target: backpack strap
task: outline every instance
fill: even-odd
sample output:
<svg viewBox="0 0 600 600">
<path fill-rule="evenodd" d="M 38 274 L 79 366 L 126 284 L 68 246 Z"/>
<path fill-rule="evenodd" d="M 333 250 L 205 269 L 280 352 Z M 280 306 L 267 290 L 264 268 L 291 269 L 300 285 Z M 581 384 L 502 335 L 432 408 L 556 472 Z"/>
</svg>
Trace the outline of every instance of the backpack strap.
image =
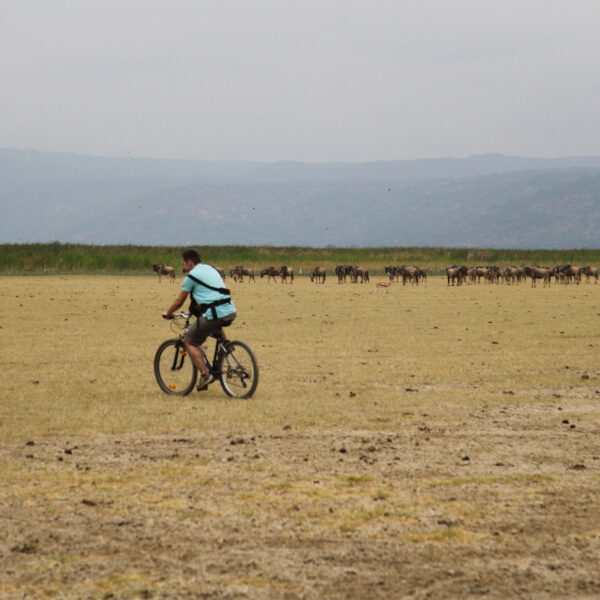
<svg viewBox="0 0 600 600">
<path fill-rule="evenodd" d="M 209 303 L 198 305 L 193 297 L 193 293 L 191 294 L 190 311 L 198 317 L 202 315 L 206 310 L 211 309 L 213 319 L 217 319 L 216 307 L 231 302 L 231 293 L 229 289 L 225 288 L 216 288 L 204 282 L 192 275 L 188 273 L 187 276 L 188 277 L 198 284 L 204 287 L 222 294 L 229 297 Z"/>
<path fill-rule="evenodd" d="M 207 284 L 194 276 L 188 273 L 187 276 L 188 277 L 198 284 L 199 284 L 213 291 L 215 291 L 221 293 L 221 294 L 230 296 L 231 294 L 230 290 L 226 288 L 216 288 Z"/>
</svg>

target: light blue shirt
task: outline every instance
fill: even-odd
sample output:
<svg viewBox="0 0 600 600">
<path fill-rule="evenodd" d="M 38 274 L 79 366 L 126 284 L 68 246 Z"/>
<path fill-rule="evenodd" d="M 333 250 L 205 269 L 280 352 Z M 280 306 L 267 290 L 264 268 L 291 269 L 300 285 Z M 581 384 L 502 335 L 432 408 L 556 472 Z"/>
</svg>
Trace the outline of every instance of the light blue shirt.
<svg viewBox="0 0 600 600">
<path fill-rule="evenodd" d="M 219 292 L 211 290 L 193 281 L 190 277 L 186 277 L 183 282 L 182 286 L 182 290 L 191 293 L 198 304 L 209 304 L 213 302 L 227 298 L 228 296 Z M 203 282 L 215 288 L 226 288 L 223 280 L 219 273 L 210 265 L 199 263 L 188 273 Z M 235 305 L 231 302 L 215 307 L 218 319 L 236 312 Z M 201 315 L 208 320 L 212 320 L 212 310 L 210 308 Z"/>
</svg>

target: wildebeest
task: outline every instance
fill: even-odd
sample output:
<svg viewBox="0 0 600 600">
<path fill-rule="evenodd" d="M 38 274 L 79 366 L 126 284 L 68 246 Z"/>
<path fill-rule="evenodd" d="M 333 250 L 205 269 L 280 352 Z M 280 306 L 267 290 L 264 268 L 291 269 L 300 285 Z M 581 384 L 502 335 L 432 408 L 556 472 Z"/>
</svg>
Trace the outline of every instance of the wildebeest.
<svg viewBox="0 0 600 600">
<path fill-rule="evenodd" d="M 250 280 L 255 281 L 254 272 L 252 269 L 249 269 L 240 265 L 239 265 L 230 271 L 230 275 L 234 281 L 238 282 L 243 283 L 243 277 L 248 276 Z"/>
<path fill-rule="evenodd" d="M 530 266 L 524 268 L 527 276 L 531 277 L 532 281 L 532 287 L 536 287 L 536 283 L 538 279 L 544 280 L 544 288 L 546 285 L 550 286 L 551 277 L 555 272 L 555 270 L 547 267 L 528 267 Z"/>
<path fill-rule="evenodd" d="M 499 268 L 499 273 L 500 275 L 506 283 L 513 283 L 513 284 L 517 282 L 517 268 L 510 266 L 504 266 Z"/>
<path fill-rule="evenodd" d="M 409 267 L 404 266 L 399 268 L 399 272 L 402 277 L 402 282 L 405 286 L 407 281 L 413 284 L 418 285 L 419 279 L 419 272 L 418 268 L 413 266 Z"/>
<path fill-rule="evenodd" d="M 281 281 L 283 283 L 285 282 L 287 285 L 287 281 L 288 277 L 290 279 L 290 283 L 293 283 L 294 279 L 294 272 L 293 268 L 284 265 L 280 267 Z"/>
<path fill-rule="evenodd" d="M 394 266 L 387 266 L 384 268 L 384 272 L 388 274 L 389 276 L 390 281 L 394 282 L 393 281 L 398 278 L 398 267 Z"/>
<path fill-rule="evenodd" d="M 586 282 L 590 284 L 590 280 L 592 277 L 595 279 L 595 283 L 597 284 L 599 279 L 598 268 L 589 266 L 586 266 L 582 268 L 581 273 L 585 275 L 586 277 Z"/>
<path fill-rule="evenodd" d="M 487 278 L 490 283 L 494 283 L 498 284 L 500 279 L 500 270 L 498 266 L 493 265 L 488 267 L 487 266 L 488 270 Z"/>
<path fill-rule="evenodd" d="M 581 281 L 581 268 L 570 265 L 557 265 L 554 269 L 555 274 L 563 281 L 568 284 L 574 282 L 578 285 Z"/>
<path fill-rule="evenodd" d="M 462 285 L 463 280 L 465 280 L 467 276 L 468 272 L 468 267 L 462 266 L 453 265 L 446 269 L 448 284 L 449 286 L 452 281 L 452 285 L 458 285 Z"/>
<path fill-rule="evenodd" d="M 481 283 L 482 280 L 485 283 L 490 283 L 497 282 L 497 277 L 498 273 L 496 267 L 488 266 L 476 266 L 469 270 L 469 274 L 471 274 L 470 281 L 473 283 Z"/>
<path fill-rule="evenodd" d="M 170 278 L 170 282 L 173 283 L 175 282 L 175 270 L 173 267 L 160 264 L 153 264 L 153 271 L 157 273 L 159 282 L 160 283 L 162 274 Z"/>
<path fill-rule="evenodd" d="M 469 278 L 472 283 L 480 283 L 482 278 L 483 278 L 485 282 L 488 278 L 489 271 L 488 267 L 482 266 L 475 266 L 477 267 L 472 267 L 468 270 Z"/>
<path fill-rule="evenodd" d="M 265 269 L 262 270 L 260 274 L 261 279 L 265 276 L 269 277 L 268 278 L 268 282 L 269 284 L 271 278 L 273 278 L 276 282 L 276 277 L 280 275 L 281 274 L 281 270 L 276 268 L 272 266 L 270 266 Z"/>
<path fill-rule="evenodd" d="M 313 283 L 316 279 L 316 283 L 320 283 L 324 284 L 326 279 L 326 271 L 325 269 L 320 267 L 321 266 L 317 266 L 313 271 L 313 272 L 310 278 Z"/>
<path fill-rule="evenodd" d="M 354 284 L 355 283 L 359 282 L 358 281 L 359 276 L 361 280 L 361 283 L 364 283 L 369 282 L 369 275 L 368 270 L 356 267 L 353 271 L 352 275 Z"/>
<path fill-rule="evenodd" d="M 351 283 L 353 280 L 353 274 L 356 267 L 352 265 L 338 265 L 335 269 L 335 273 L 338 278 L 338 283 L 346 283 L 347 276 L 350 276 Z"/>
<path fill-rule="evenodd" d="M 390 281 L 398 281 L 401 276 L 403 283 L 405 285 L 407 281 L 418 285 L 419 281 L 426 281 L 427 277 L 427 273 L 425 269 L 415 266 L 409 266 L 402 265 L 398 266 L 386 266 L 383 271 L 388 274 Z"/>
</svg>

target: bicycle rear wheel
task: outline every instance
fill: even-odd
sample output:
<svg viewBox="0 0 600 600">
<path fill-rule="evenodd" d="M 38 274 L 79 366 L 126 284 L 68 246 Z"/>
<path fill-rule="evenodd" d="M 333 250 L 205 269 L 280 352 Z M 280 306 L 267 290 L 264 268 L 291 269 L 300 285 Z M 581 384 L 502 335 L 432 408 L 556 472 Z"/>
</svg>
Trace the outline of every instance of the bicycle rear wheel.
<svg viewBox="0 0 600 600">
<path fill-rule="evenodd" d="M 184 396 L 190 393 L 194 387 L 197 377 L 197 370 L 186 350 L 184 343 L 179 339 L 172 339 L 166 341 L 160 345 L 155 355 L 154 362 L 154 372 L 158 383 L 161 389 L 166 393 L 172 395 Z"/>
<path fill-rule="evenodd" d="M 232 341 L 227 343 L 227 351 L 220 354 L 218 369 L 220 382 L 223 389 L 228 396 L 242 399 L 251 397 L 257 388 L 259 371 L 257 362 L 251 350 L 245 343 L 238 341 Z"/>
</svg>

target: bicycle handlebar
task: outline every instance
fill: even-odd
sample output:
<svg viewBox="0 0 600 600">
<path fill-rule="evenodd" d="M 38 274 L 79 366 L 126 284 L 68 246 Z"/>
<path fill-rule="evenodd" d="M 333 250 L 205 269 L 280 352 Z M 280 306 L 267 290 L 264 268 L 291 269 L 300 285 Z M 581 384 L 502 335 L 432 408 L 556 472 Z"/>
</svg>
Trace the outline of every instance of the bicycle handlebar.
<svg viewBox="0 0 600 600">
<path fill-rule="evenodd" d="M 177 313 L 173 313 L 170 318 L 182 317 L 188 319 L 192 316 L 192 313 L 184 312 L 181 312 Z M 163 313 L 163 319 L 170 320 L 169 317 L 165 317 Z"/>
<path fill-rule="evenodd" d="M 219 328 L 209 333 L 207 337 L 212 337 L 223 341 L 227 341 L 227 339 L 224 335 L 223 328 L 219 326 Z M 168 320 L 172 320 L 178 317 L 182 317 L 188 320 L 193 316 L 191 312 L 181 312 L 177 313 L 173 313 L 170 318 L 163 315 L 163 319 Z"/>
</svg>

